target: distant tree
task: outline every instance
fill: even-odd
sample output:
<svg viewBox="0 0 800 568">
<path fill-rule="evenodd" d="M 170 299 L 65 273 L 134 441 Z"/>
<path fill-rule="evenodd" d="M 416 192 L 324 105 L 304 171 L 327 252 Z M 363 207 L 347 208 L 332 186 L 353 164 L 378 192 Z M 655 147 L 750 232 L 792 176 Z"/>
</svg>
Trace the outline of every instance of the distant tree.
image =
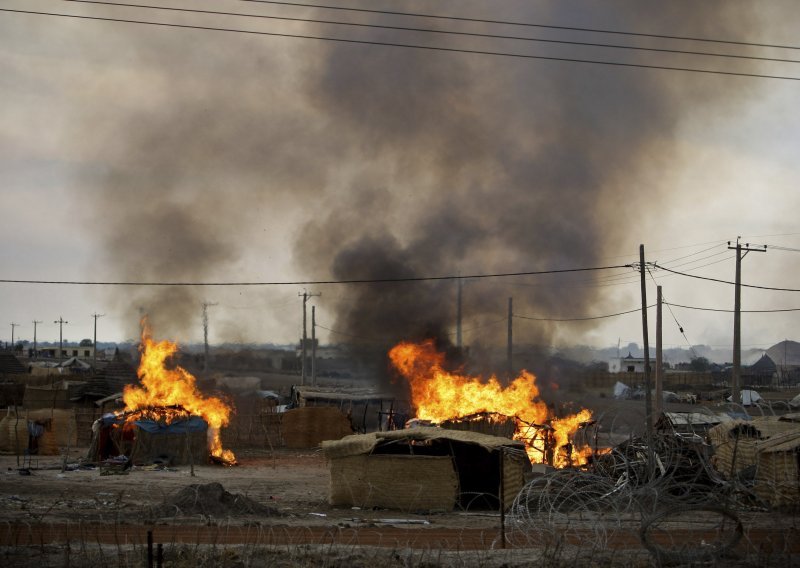
<svg viewBox="0 0 800 568">
<path fill-rule="evenodd" d="M 695 372 L 707 372 L 710 368 L 710 362 L 707 358 L 703 357 L 696 357 L 691 359 L 690 364 L 690 369 Z"/>
<path fill-rule="evenodd" d="M 90 339 L 83 339 L 82 341 L 81 339 L 79 346 L 82 347 L 88 347 L 93 346 L 93 341 Z"/>
</svg>

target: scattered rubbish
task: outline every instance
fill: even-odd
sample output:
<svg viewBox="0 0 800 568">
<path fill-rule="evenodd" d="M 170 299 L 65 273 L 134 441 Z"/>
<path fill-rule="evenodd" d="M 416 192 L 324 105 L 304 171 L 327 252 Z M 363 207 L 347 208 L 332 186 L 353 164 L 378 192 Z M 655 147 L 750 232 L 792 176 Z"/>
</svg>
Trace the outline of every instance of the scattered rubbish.
<svg viewBox="0 0 800 568">
<path fill-rule="evenodd" d="M 323 517 L 327 517 L 327 515 L 328 514 L 311 512 L 311 513 L 308 514 L 312 516 Z"/>
</svg>

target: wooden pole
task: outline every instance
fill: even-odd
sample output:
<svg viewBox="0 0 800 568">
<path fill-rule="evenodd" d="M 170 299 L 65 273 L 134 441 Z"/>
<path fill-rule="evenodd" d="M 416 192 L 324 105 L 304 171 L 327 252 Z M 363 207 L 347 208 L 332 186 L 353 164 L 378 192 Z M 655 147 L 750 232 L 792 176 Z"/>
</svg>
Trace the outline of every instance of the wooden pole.
<svg viewBox="0 0 800 568">
<path fill-rule="evenodd" d="M 655 375 L 655 414 L 656 420 L 660 417 L 663 411 L 663 362 L 662 339 L 662 327 L 663 323 L 662 314 L 662 305 L 663 301 L 662 292 L 662 286 L 657 286 L 656 338 L 656 352 Z"/>
</svg>

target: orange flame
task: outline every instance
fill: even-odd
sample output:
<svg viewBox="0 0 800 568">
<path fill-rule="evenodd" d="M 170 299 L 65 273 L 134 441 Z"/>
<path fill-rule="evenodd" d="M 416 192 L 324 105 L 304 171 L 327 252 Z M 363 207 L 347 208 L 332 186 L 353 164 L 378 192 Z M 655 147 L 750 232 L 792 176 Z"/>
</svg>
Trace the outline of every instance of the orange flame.
<svg viewBox="0 0 800 568">
<path fill-rule="evenodd" d="M 228 425 L 232 408 L 218 398 L 205 396 L 197 389 L 195 376 L 179 366 L 169 370 L 165 366 L 166 360 L 178 351 L 178 344 L 167 340 L 157 342 L 152 339 L 148 328 L 145 323 L 142 330 L 141 359 L 138 371 L 141 387 L 128 385 L 124 387 L 123 396 L 126 412 L 156 407 L 163 408 L 173 406 L 181 407 L 190 414 L 202 417 L 208 425 L 209 450 L 212 455 L 227 463 L 233 464 L 237 461 L 232 451 L 223 449 L 220 437 L 220 429 Z M 179 417 L 181 413 L 175 412 L 173 418 Z"/>
<path fill-rule="evenodd" d="M 524 370 L 507 387 L 503 387 L 494 375 L 486 383 L 477 378 L 449 372 L 444 369 L 444 354 L 437 351 L 431 339 L 420 343 L 401 342 L 390 350 L 389 355 L 392 364 L 407 381 L 411 390 L 411 400 L 418 418 L 436 423 L 480 413 L 493 413 L 515 418 L 517 427 L 513 437 L 524 442 L 531 461 L 535 463 L 549 462 L 558 467 L 586 464 L 592 448 L 576 448 L 571 442 L 578 429 L 593 418 L 590 410 L 584 409 L 573 415 L 555 418 L 545 402 L 541 400 L 535 376 Z"/>
</svg>

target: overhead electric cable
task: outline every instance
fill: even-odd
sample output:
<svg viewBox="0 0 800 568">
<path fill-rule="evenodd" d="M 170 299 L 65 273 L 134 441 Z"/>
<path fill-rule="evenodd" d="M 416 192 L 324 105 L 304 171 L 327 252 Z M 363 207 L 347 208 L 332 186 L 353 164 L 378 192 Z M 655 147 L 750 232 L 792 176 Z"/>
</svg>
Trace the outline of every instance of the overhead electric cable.
<svg viewBox="0 0 800 568">
<path fill-rule="evenodd" d="M 515 318 L 537 321 L 552 321 L 557 322 L 580 321 L 594 320 L 615 317 L 641 311 L 641 307 L 630 310 L 616 313 L 597 316 L 590 316 L 571 318 L 550 318 L 526 316 L 515 314 L 512 316 Z M 656 304 L 652 304 L 646 307 L 651 309 Z"/>
<path fill-rule="evenodd" d="M 696 353 L 684 330 L 683 326 L 678 321 L 675 315 L 670 306 L 664 299 L 663 292 L 661 297 L 662 303 L 667 305 L 668 310 L 672 316 L 675 323 L 680 333 L 684 338 L 685 341 L 694 357 L 694 358 L 698 357 Z M 657 287 L 658 283 L 648 265 L 646 265 L 647 272 Z"/>
<path fill-rule="evenodd" d="M 304 281 L 218 282 L 159 282 L 105 281 L 66 281 L 44 280 L 0 279 L 0 283 L 27 284 L 76 285 L 125 286 L 267 286 L 345 284 L 380 283 L 393 283 L 471 279 L 480 279 L 506 277 L 594 271 L 628 267 L 625 265 L 615 265 L 617 266 L 593 267 L 505 273 L 412 277 L 359 279 L 323 280 Z"/>
<path fill-rule="evenodd" d="M 773 245 L 769 244 L 771 245 L 765 245 L 768 246 L 770 250 L 777 250 L 791 252 L 800 252 L 800 249 L 788 247 L 785 247 L 777 245 Z"/>
<path fill-rule="evenodd" d="M 794 81 L 800 81 L 800 77 L 702 69 L 684 67 L 621 62 L 513 53 L 497 51 L 469 49 L 391 42 L 373 41 L 310 35 L 247 30 L 232 28 L 192 25 L 117 18 L 36 11 L 0 8 L 0 12 L 70 18 L 74 19 L 135 24 L 170 28 L 237 33 L 252 35 L 336 42 L 357 45 L 367 45 L 414 49 L 453 53 L 508 57 L 512 58 L 588 64 L 625 68 L 671 71 L 728 76 Z"/>
<path fill-rule="evenodd" d="M 413 17 L 459 21 L 551 29 L 620 35 L 686 41 L 691 41 L 742 46 L 800 50 L 800 46 L 793 46 L 708 38 L 647 33 L 605 29 L 554 25 L 503 20 L 497 20 L 407 12 L 325 5 L 290 2 L 271 0 L 238 0 L 244 2 L 323 9 L 377 14 L 407 16 Z"/>
<path fill-rule="evenodd" d="M 133 8 L 197 14 L 250 18 L 330 25 L 350 26 L 354 27 L 416 32 L 495 39 L 603 48 L 653 52 L 674 54 L 786 63 L 800 63 L 800 60 L 791 59 L 730 54 L 697 51 L 612 44 L 551 39 L 460 31 L 369 23 L 352 22 L 260 14 L 219 11 L 116 2 L 101 0 L 58 0 L 64 2 Z"/>
<path fill-rule="evenodd" d="M 673 303 L 669 303 L 665 302 L 665 304 L 681 308 L 703 311 L 732 313 L 735 311 L 731 309 L 722 309 L 691 306 Z M 739 310 L 743 313 L 770 313 L 789 312 L 800 311 L 800 308 L 786 308 L 782 309 L 751 310 Z"/>
<path fill-rule="evenodd" d="M 734 282 L 708 277 L 684 273 L 670 269 L 660 265 L 655 265 L 656 268 L 665 270 L 675 274 L 692 278 L 721 283 L 732 285 L 736 285 L 736 283 Z M 796 292 L 800 292 L 800 289 L 796 289 L 775 287 L 771 287 L 747 284 L 742 283 L 741 286 L 750 288 L 774 291 Z"/>
</svg>

